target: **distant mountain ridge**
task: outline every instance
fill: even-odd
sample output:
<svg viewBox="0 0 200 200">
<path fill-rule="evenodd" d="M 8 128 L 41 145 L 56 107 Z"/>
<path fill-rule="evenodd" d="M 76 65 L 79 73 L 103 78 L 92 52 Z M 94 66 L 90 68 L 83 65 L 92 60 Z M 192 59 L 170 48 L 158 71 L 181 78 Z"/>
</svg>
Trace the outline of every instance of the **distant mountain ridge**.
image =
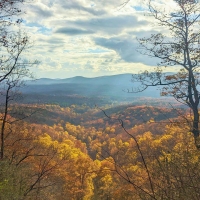
<svg viewBox="0 0 200 200">
<path fill-rule="evenodd" d="M 131 83 L 131 80 L 132 74 L 122 74 L 118 75 L 104 76 L 89 78 L 81 76 L 77 76 L 69 78 L 61 79 L 42 78 L 32 81 L 28 81 L 28 85 L 41 85 L 58 84 L 70 83 L 81 84 L 118 84 Z"/>
<path fill-rule="evenodd" d="M 128 89 L 130 91 L 134 88 L 138 88 L 140 85 L 140 83 L 132 82 L 132 74 L 119 74 L 121 75 L 104 76 L 92 78 L 88 78 L 80 76 L 70 78 L 62 79 L 55 79 L 43 78 L 33 81 L 28 81 L 26 87 L 22 88 L 22 93 L 24 93 L 26 97 L 26 102 L 55 103 L 66 105 L 70 105 L 78 101 L 78 104 L 98 104 L 100 101 L 102 105 L 105 104 L 127 102 L 132 102 L 136 98 L 140 98 L 147 97 L 156 98 L 160 97 L 160 90 L 156 87 L 150 87 L 143 92 L 133 93 L 128 93 Z"/>
</svg>

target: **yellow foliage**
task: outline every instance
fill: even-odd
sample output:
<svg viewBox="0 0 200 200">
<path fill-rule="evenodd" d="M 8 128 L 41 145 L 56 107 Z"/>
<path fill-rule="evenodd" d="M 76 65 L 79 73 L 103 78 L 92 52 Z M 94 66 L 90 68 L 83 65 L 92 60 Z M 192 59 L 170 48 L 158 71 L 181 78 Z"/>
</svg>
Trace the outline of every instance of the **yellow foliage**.
<svg viewBox="0 0 200 200">
<path fill-rule="evenodd" d="M 41 144 L 46 147 L 47 147 L 51 146 L 53 142 L 50 136 L 46 133 L 45 133 L 41 136 L 39 136 L 38 140 L 40 144 Z"/>
</svg>

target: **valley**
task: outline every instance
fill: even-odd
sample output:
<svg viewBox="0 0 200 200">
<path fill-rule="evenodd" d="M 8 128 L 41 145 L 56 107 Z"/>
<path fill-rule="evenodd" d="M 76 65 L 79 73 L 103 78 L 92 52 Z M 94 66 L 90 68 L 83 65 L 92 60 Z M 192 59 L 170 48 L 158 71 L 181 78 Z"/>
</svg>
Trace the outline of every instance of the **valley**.
<svg viewBox="0 0 200 200">
<path fill-rule="evenodd" d="M 5 128 L 4 153 L 7 162 L 1 164 L 1 175 L 9 184 L 3 182 L 0 188 L 3 198 L 8 196 L 8 192 L 19 200 L 23 195 L 31 199 L 38 194 L 44 199 L 63 199 L 63 193 L 67 199 L 101 200 L 106 199 L 140 199 L 140 195 L 144 195 L 148 199 L 152 192 L 144 192 L 143 190 L 149 190 L 149 180 L 146 176 L 150 176 L 154 181 L 156 193 L 166 192 L 166 184 L 162 182 L 164 178 L 159 170 L 168 170 L 162 160 L 168 155 L 175 156 L 176 161 L 180 165 L 185 155 L 176 145 L 192 146 L 191 151 L 195 151 L 194 143 L 189 132 L 189 123 L 190 113 L 183 105 L 169 97 L 167 98 L 155 97 L 156 91 L 143 94 L 142 93 L 132 94 L 121 91 L 127 83 L 118 84 L 121 76 L 127 79 L 127 75 L 120 75 L 116 78 L 116 85 L 108 83 L 108 77 L 89 79 L 77 77 L 67 80 L 56 80 L 42 79 L 29 83 L 21 91 L 20 98 L 10 101 L 6 115 L 3 110 L 5 104 L 1 104 L 2 117 L 6 116 Z M 138 191 L 134 186 L 135 184 L 143 189 Z M 14 175 L 10 178 L 10 170 L 14 170 Z M 190 166 L 195 166 L 196 162 L 191 161 Z M 16 182 L 21 188 L 13 187 Z M 176 165 L 171 160 L 168 165 Z M 150 170 L 148 175 L 145 166 Z M 40 187 L 40 193 L 36 189 Z M 188 172 L 183 172 L 182 176 Z"/>
</svg>

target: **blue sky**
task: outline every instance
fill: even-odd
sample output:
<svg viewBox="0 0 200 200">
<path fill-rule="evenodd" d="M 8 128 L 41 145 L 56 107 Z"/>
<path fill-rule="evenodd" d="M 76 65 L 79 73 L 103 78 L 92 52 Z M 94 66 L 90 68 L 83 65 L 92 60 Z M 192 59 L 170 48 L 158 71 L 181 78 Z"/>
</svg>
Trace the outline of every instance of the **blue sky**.
<svg viewBox="0 0 200 200">
<path fill-rule="evenodd" d="M 27 4 L 25 8 L 26 14 L 23 16 L 24 20 L 24 27 L 30 36 L 33 45 L 29 52 L 31 59 L 36 59 L 40 61 L 38 67 L 33 70 L 36 77 L 63 78 L 78 76 L 93 77 L 107 75 L 126 73 L 136 73 L 141 70 L 155 68 L 157 61 L 146 56 L 142 55 L 137 52 L 138 43 L 136 38 L 139 37 L 149 36 L 152 32 L 160 32 L 159 28 L 152 24 L 152 19 L 144 15 L 146 8 L 143 0 L 132 0 L 123 7 L 124 0 L 70 0 L 38 0 L 31 3 Z"/>
</svg>

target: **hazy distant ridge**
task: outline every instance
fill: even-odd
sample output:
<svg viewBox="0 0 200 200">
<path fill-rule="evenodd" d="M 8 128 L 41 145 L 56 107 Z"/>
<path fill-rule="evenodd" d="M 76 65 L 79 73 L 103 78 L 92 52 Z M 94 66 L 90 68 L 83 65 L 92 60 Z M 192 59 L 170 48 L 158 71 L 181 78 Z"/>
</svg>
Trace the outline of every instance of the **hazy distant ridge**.
<svg viewBox="0 0 200 200">
<path fill-rule="evenodd" d="M 28 85 L 42 85 L 59 84 L 69 83 L 80 84 L 113 84 L 121 85 L 130 84 L 134 84 L 131 82 L 132 74 L 119 74 L 121 75 L 103 76 L 91 78 L 88 78 L 80 76 L 72 77 L 73 78 L 59 79 L 41 78 L 34 81 L 32 81 L 28 82 Z"/>
<path fill-rule="evenodd" d="M 160 91 L 156 87 L 152 87 L 140 93 L 135 93 L 131 94 L 127 92 L 128 89 L 137 88 L 140 83 L 135 83 L 131 81 L 133 75 L 129 74 L 120 74 L 122 75 L 104 76 L 92 78 L 89 78 L 78 76 L 72 78 L 60 79 L 55 79 L 43 78 L 33 81 L 27 83 L 27 87 L 23 88 L 22 92 L 28 95 L 36 96 L 43 98 L 49 96 L 49 100 L 53 96 L 56 101 L 61 101 L 65 96 L 74 95 L 78 95 L 79 97 L 83 97 L 89 99 L 93 98 L 97 98 L 106 101 L 113 101 L 122 102 L 127 101 L 131 102 L 135 97 L 160 97 Z"/>
</svg>

